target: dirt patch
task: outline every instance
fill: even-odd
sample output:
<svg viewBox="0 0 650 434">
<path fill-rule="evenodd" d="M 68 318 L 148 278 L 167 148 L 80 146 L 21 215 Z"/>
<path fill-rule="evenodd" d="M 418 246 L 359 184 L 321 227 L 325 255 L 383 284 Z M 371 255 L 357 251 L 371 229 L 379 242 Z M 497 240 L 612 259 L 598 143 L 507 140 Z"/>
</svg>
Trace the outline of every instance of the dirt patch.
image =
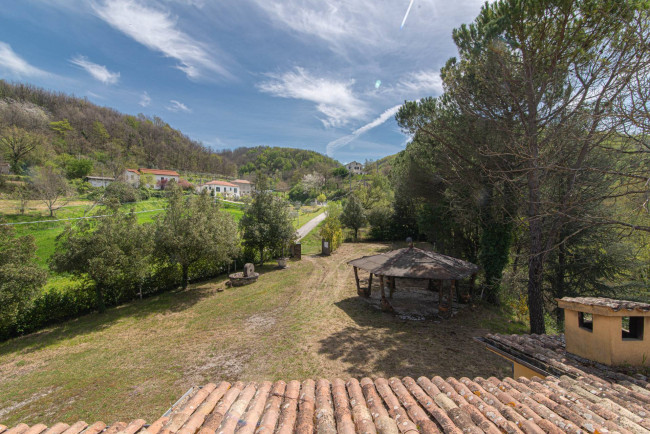
<svg viewBox="0 0 650 434">
<path fill-rule="evenodd" d="M 269 329 L 273 327 L 276 323 L 276 319 L 273 315 L 269 314 L 257 314 L 249 317 L 245 322 L 247 330 L 252 332 L 259 331 L 264 331 Z"/>
<path fill-rule="evenodd" d="M 56 388 L 49 388 L 49 389 L 35 393 L 28 398 L 22 401 L 17 402 L 5 407 L 0 409 L 0 420 L 4 416 L 20 409 L 52 393 Z"/>
</svg>

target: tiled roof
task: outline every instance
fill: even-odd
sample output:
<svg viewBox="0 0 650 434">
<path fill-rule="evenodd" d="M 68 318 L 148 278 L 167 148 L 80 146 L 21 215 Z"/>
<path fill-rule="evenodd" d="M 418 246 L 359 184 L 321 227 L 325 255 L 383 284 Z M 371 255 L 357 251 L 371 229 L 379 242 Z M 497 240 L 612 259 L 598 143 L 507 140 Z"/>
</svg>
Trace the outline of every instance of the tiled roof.
<svg viewBox="0 0 650 434">
<path fill-rule="evenodd" d="M 177 172 L 172 170 L 150 169 L 144 168 L 140 168 L 139 170 L 141 174 L 142 173 L 157 175 L 176 176 L 181 176 Z"/>
<path fill-rule="evenodd" d="M 566 297 L 557 300 L 559 308 L 569 308 L 577 310 L 585 306 L 604 309 L 613 312 L 619 312 L 622 314 L 633 312 L 645 313 L 650 312 L 650 304 L 646 303 L 597 297 Z"/>
<path fill-rule="evenodd" d="M 213 383 L 192 390 L 167 413 L 149 426 L 141 418 L 129 423 L 117 422 L 108 427 L 101 421 L 89 426 L 84 421 L 71 425 L 57 424 L 50 428 L 40 424 L 31 426 L 20 424 L 10 430 L 0 424 L 0 434 L 119 434 L 149 434 L 284 433 L 385 433 L 389 434 L 434 433 L 534 433 L 591 432 L 650 433 L 650 387 L 647 377 L 639 374 L 626 373 L 565 353 L 563 336 L 531 335 L 489 335 L 481 341 L 517 360 L 521 360 L 549 375 L 544 379 L 536 377 L 532 379 L 462 378 L 377 378 L 292 381 Z"/>
<path fill-rule="evenodd" d="M 229 182 L 218 180 L 214 180 L 203 184 L 206 185 L 216 185 L 232 187 L 236 187 L 238 186 Z"/>
<path fill-rule="evenodd" d="M 433 279 L 438 280 L 463 279 L 470 276 L 478 271 L 478 267 L 471 263 L 455 258 L 434 252 L 427 251 L 414 247 L 408 247 L 384 253 L 363 257 L 349 261 L 348 264 L 377 275 L 391 276 L 409 278 Z"/>
<path fill-rule="evenodd" d="M 104 432 L 110 434 L 145 434 L 286 433 L 402 433 L 507 433 L 616 432 L 648 432 L 650 425 L 649 413 L 650 395 L 648 388 L 629 384 L 611 383 L 590 375 L 574 378 L 566 375 L 562 377 L 505 379 L 420 377 L 416 380 L 411 377 L 383 379 L 320 380 L 235 383 L 208 384 L 192 393 L 170 413 L 146 427 L 141 419 L 130 423 L 115 423 Z M 22 424 L 10 431 L 1 434 L 38 434 L 45 430 L 45 426 L 37 425 L 31 428 Z M 80 430 L 67 432 L 60 427 L 53 434 L 77 434 Z M 92 431 L 85 430 L 83 434 L 98 434 L 99 422 Z"/>
<path fill-rule="evenodd" d="M 241 179 L 237 179 L 231 182 L 241 184 L 252 184 L 252 182 L 247 180 Z"/>
</svg>

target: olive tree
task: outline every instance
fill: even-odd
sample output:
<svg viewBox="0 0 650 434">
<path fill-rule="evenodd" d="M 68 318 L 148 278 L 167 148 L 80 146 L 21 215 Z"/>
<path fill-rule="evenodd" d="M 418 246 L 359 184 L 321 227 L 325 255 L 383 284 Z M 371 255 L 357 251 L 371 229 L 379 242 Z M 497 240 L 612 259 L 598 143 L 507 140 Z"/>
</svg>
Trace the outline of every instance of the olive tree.
<svg viewBox="0 0 650 434">
<path fill-rule="evenodd" d="M 239 243 L 236 224 L 231 215 L 220 209 L 219 203 L 210 198 L 205 192 L 199 195 L 184 196 L 181 187 L 174 183 L 169 183 L 167 189 L 169 193 L 169 200 L 164 214 L 156 221 L 155 236 L 155 253 L 158 258 L 169 263 L 180 267 L 182 275 L 182 288 L 186 289 L 189 282 L 189 271 L 191 266 L 203 260 L 208 260 L 216 263 L 228 261 L 239 252 Z"/>
</svg>

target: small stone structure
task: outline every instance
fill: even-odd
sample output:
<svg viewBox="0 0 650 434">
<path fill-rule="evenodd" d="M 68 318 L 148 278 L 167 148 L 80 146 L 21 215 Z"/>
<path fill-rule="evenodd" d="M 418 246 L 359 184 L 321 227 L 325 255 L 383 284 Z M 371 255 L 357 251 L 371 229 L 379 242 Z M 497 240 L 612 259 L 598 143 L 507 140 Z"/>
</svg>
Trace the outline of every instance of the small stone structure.
<svg viewBox="0 0 650 434">
<path fill-rule="evenodd" d="M 254 265 L 251 263 L 246 263 L 244 266 L 244 271 L 231 274 L 229 276 L 231 286 L 235 287 L 242 286 L 255 282 L 259 278 L 259 273 L 254 271 Z"/>
<path fill-rule="evenodd" d="M 558 306 L 564 309 L 565 319 L 566 352 L 607 365 L 647 366 L 647 361 L 650 356 L 650 338 L 644 329 L 650 329 L 650 304 L 630 301 L 591 297 L 566 297 L 557 300 Z"/>
</svg>

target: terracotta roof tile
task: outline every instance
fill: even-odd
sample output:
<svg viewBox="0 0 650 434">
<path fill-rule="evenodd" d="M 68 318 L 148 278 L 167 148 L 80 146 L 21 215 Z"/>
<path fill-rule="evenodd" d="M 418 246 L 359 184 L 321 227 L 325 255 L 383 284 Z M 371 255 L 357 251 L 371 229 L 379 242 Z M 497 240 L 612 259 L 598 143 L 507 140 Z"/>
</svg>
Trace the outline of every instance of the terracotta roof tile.
<svg viewBox="0 0 650 434">
<path fill-rule="evenodd" d="M 566 297 L 557 300 L 561 308 L 568 306 L 579 306 L 581 305 L 595 307 L 603 307 L 615 312 L 622 311 L 620 310 L 627 311 L 650 312 L 650 304 L 639 302 L 614 299 L 598 297 Z"/>
<path fill-rule="evenodd" d="M 139 168 L 139 172 L 142 173 L 157 175 L 179 176 L 181 175 L 177 172 L 172 170 L 159 169 Z"/>
<path fill-rule="evenodd" d="M 489 335 L 484 341 L 515 357 L 525 357 L 539 369 L 554 372 L 545 378 L 448 378 L 434 377 L 406 378 L 349 379 L 290 381 L 209 384 L 194 391 L 172 409 L 168 416 L 163 416 L 147 427 L 144 420 L 137 419 L 129 423 L 117 422 L 108 427 L 100 421 L 90 426 L 81 421 L 72 425 L 58 424 L 49 429 L 41 424 L 31 426 L 20 424 L 10 429 L 0 424 L 0 434 L 42 434 L 46 433 L 85 434 L 157 434 L 273 433 L 369 433 L 408 434 L 417 432 L 432 433 L 534 433 L 591 432 L 650 433 L 650 391 L 646 377 L 634 376 L 563 353 L 564 341 L 561 336 L 517 336 Z"/>
<path fill-rule="evenodd" d="M 215 185 L 231 187 L 236 187 L 238 186 L 234 184 L 226 181 L 217 180 L 213 180 L 202 185 Z"/>
</svg>

